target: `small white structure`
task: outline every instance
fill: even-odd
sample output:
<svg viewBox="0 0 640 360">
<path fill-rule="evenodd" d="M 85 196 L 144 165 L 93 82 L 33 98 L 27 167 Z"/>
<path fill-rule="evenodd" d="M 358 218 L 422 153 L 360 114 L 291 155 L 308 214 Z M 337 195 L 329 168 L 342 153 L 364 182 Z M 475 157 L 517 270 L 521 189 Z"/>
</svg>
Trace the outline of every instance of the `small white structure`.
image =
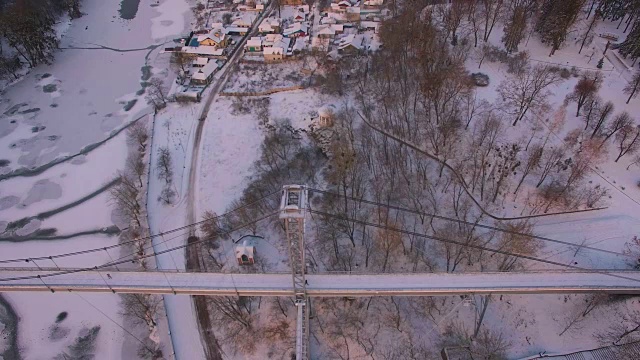
<svg viewBox="0 0 640 360">
<path fill-rule="evenodd" d="M 329 106 L 324 106 L 319 109 L 318 110 L 319 118 L 318 122 L 320 127 L 329 127 L 333 126 L 334 117 L 335 115 L 335 108 L 331 105 L 327 105 Z"/>
<path fill-rule="evenodd" d="M 246 236 L 242 243 L 235 246 L 235 255 L 239 265 L 253 265 L 255 262 L 256 248 L 257 237 L 251 236 Z"/>
</svg>

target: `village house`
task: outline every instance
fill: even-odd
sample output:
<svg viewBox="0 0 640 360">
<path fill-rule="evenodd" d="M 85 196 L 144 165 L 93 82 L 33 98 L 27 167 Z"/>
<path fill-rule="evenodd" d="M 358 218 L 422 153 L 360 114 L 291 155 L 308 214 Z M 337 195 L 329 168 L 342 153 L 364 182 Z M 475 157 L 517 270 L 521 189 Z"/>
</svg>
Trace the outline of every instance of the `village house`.
<svg viewBox="0 0 640 360">
<path fill-rule="evenodd" d="M 364 47 L 364 37 L 360 35 L 351 34 L 342 39 L 338 45 L 338 53 L 345 55 L 351 55 L 359 53 Z"/>
<path fill-rule="evenodd" d="M 222 59 L 225 58 L 225 48 L 220 48 L 213 46 L 183 46 L 179 51 L 183 52 L 191 56 L 197 57 L 197 56 L 201 57 Z"/>
<path fill-rule="evenodd" d="M 205 34 L 201 34 L 196 37 L 197 45 L 194 44 L 192 38 L 191 46 L 207 46 L 226 47 L 228 42 L 228 38 L 226 34 L 223 29 L 219 28 L 220 29 L 213 29 Z"/>
<path fill-rule="evenodd" d="M 265 18 L 258 27 L 259 34 L 260 33 L 265 34 L 272 33 L 276 33 L 280 32 L 281 22 L 282 21 L 278 18 Z"/>
<path fill-rule="evenodd" d="M 335 37 L 336 33 L 334 29 L 330 26 L 325 26 L 327 27 L 318 28 L 317 35 L 318 37 L 322 39 L 331 38 Z"/>
<path fill-rule="evenodd" d="M 286 56 L 291 42 L 290 38 L 283 37 L 283 35 L 279 34 L 267 34 L 263 39 L 262 46 L 263 44 L 263 55 L 266 62 L 272 62 L 282 60 Z"/>
<path fill-rule="evenodd" d="M 338 12 L 338 13 L 342 12 L 346 12 L 347 9 L 352 7 L 353 5 L 350 1 L 346 0 L 343 0 L 336 3 L 331 3 L 330 7 L 330 11 L 333 12 Z"/>
<path fill-rule="evenodd" d="M 378 33 L 380 25 L 380 22 L 372 21 L 361 21 L 359 25 L 359 28 L 362 30 L 374 30 L 374 33 Z"/>
<path fill-rule="evenodd" d="M 269 62 L 273 62 L 283 60 L 284 56 L 285 49 L 281 47 L 265 47 L 263 50 L 264 61 Z"/>
<path fill-rule="evenodd" d="M 297 37 L 306 36 L 308 33 L 308 27 L 306 24 L 302 23 L 295 23 L 290 26 L 284 29 L 283 34 L 284 36 L 289 37 Z"/>
<path fill-rule="evenodd" d="M 233 27 L 250 28 L 253 22 L 256 18 L 256 14 L 246 13 L 232 21 L 231 26 Z"/>
<path fill-rule="evenodd" d="M 305 14 L 302 12 L 298 11 L 293 17 L 293 20 L 296 22 L 301 22 L 306 21 L 306 14 Z"/>
<path fill-rule="evenodd" d="M 194 67 L 200 68 L 205 66 L 209 61 L 209 59 L 205 57 L 197 57 L 192 64 L 193 68 Z"/>
<path fill-rule="evenodd" d="M 382 6 L 384 2 L 383 0 L 365 0 L 363 3 L 364 6 L 377 7 Z"/>
<path fill-rule="evenodd" d="M 259 37 L 253 37 L 248 40 L 247 41 L 244 47 L 245 52 L 258 52 L 262 51 L 262 39 Z"/>
<path fill-rule="evenodd" d="M 346 20 L 349 21 L 355 22 L 360 21 L 361 14 L 361 10 L 360 7 L 351 7 L 346 9 Z"/>
<path fill-rule="evenodd" d="M 293 6 L 302 5 L 303 3 L 303 1 L 301 0 L 281 0 L 280 4 L 282 5 L 286 5 Z"/>
<path fill-rule="evenodd" d="M 291 41 L 291 39 L 283 36 L 282 34 L 267 34 L 263 39 L 263 47 L 281 47 L 287 50 Z"/>
<path fill-rule="evenodd" d="M 192 75 L 191 80 L 191 85 L 206 85 L 210 83 L 213 77 L 213 74 L 218 70 L 218 66 L 217 61 L 211 60 L 204 66 L 200 68 Z"/>
</svg>

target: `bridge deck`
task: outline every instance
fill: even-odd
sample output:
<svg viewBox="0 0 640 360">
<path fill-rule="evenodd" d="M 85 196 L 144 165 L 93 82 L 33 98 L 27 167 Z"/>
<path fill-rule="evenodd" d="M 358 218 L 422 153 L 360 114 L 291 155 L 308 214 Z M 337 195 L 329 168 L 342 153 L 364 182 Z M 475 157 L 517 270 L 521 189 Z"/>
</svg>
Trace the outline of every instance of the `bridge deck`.
<svg viewBox="0 0 640 360">
<path fill-rule="evenodd" d="M 376 274 L 368 275 L 343 273 L 307 275 L 307 295 L 313 297 L 352 296 L 431 296 L 474 293 L 480 294 L 571 293 L 605 292 L 609 293 L 640 294 L 640 272 L 630 271 L 611 271 L 604 273 L 553 271 L 520 273 L 466 273 L 452 274 L 440 273 L 418 274 Z M 149 272 L 89 271 L 53 276 L 57 271 L 19 270 L 0 269 L 0 292 L 17 291 L 65 291 L 141 293 L 206 295 L 255 296 L 293 296 L 290 273 L 268 274 L 244 274 Z M 42 279 L 26 277 L 40 275 Z"/>
</svg>

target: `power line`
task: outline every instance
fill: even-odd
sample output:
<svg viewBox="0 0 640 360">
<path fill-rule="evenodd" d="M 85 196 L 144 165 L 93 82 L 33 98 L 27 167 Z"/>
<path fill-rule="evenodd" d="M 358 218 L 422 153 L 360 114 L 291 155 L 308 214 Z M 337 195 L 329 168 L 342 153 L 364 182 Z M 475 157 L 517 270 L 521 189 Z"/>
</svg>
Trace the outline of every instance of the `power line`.
<svg viewBox="0 0 640 360">
<path fill-rule="evenodd" d="M 614 251 L 592 247 L 591 246 L 575 244 L 570 242 L 563 241 L 535 235 L 533 234 L 528 234 L 484 224 L 478 224 L 471 222 L 454 218 L 447 217 L 430 213 L 426 213 L 411 209 L 393 205 L 384 204 L 364 199 L 360 199 L 335 193 L 319 189 L 309 188 L 310 191 L 313 192 L 330 195 L 338 197 L 343 197 L 350 200 L 372 205 L 385 207 L 391 209 L 415 214 L 458 223 L 463 224 L 472 225 L 478 227 L 502 232 L 514 235 L 522 236 L 550 242 L 557 243 L 574 247 L 621 256 L 629 257 L 633 255 Z"/>
<path fill-rule="evenodd" d="M 106 251 L 109 249 L 115 248 L 134 243 L 138 241 L 145 240 L 164 235 L 174 233 L 178 231 L 186 229 L 205 223 L 205 222 L 227 216 L 232 213 L 255 204 L 275 194 L 280 192 L 280 189 L 264 196 L 257 200 L 240 206 L 225 213 L 177 228 L 143 237 L 138 238 L 117 244 L 105 247 L 94 248 L 85 250 L 60 254 L 47 256 L 9 259 L 0 260 L 0 264 L 20 262 L 28 262 L 36 260 L 51 260 L 54 258 L 60 258 L 79 255 L 101 251 Z"/>
<path fill-rule="evenodd" d="M 499 254 L 516 257 L 541 263 L 593 273 L 601 274 L 632 281 L 640 282 L 640 280 L 619 275 L 611 274 L 601 269 L 592 269 L 575 266 L 539 258 L 533 256 L 514 253 L 502 250 L 489 248 L 479 245 L 462 243 L 458 241 L 411 231 L 392 228 L 382 225 L 361 220 L 354 219 L 311 209 L 308 209 L 309 212 L 359 224 L 396 232 L 408 235 L 426 238 L 441 242 L 448 243 L 470 248 L 473 248 Z"/>
<path fill-rule="evenodd" d="M 69 274 L 90 271 L 95 271 L 110 266 L 122 264 L 131 261 L 129 260 L 121 260 L 114 263 L 107 263 L 96 266 L 64 271 L 54 273 L 39 275 L 27 276 L 8 278 L 0 278 L 0 282 L 34 279 L 39 278 L 39 279 Z M 142 259 L 164 254 L 204 242 L 206 240 L 210 240 L 207 238 L 203 238 L 198 240 L 151 254 L 141 256 L 136 259 Z M 232 229 L 231 230 L 220 233 L 220 235 L 227 235 L 233 232 L 259 222 L 272 216 L 278 213 L 280 211 L 276 211 Z"/>
</svg>

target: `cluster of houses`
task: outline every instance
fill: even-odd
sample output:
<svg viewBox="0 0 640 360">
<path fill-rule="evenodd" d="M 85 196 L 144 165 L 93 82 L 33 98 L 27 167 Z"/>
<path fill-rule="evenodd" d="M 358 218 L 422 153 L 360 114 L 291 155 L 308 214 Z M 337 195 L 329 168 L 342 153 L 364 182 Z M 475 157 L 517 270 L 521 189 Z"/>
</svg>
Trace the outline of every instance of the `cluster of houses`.
<svg viewBox="0 0 640 360">
<path fill-rule="evenodd" d="M 285 13 L 293 11 L 292 14 L 284 19 L 274 16 L 265 18 L 258 26 L 258 30 L 259 36 L 253 37 L 246 42 L 244 49 L 246 56 L 257 57 L 261 57 L 267 62 L 281 61 L 286 57 L 292 55 L 306 47 L 310 28 L 308 21 L 310 14 L 310 9 L 309 5 L 299 5 L 285 8 Z"/>
</svg>

